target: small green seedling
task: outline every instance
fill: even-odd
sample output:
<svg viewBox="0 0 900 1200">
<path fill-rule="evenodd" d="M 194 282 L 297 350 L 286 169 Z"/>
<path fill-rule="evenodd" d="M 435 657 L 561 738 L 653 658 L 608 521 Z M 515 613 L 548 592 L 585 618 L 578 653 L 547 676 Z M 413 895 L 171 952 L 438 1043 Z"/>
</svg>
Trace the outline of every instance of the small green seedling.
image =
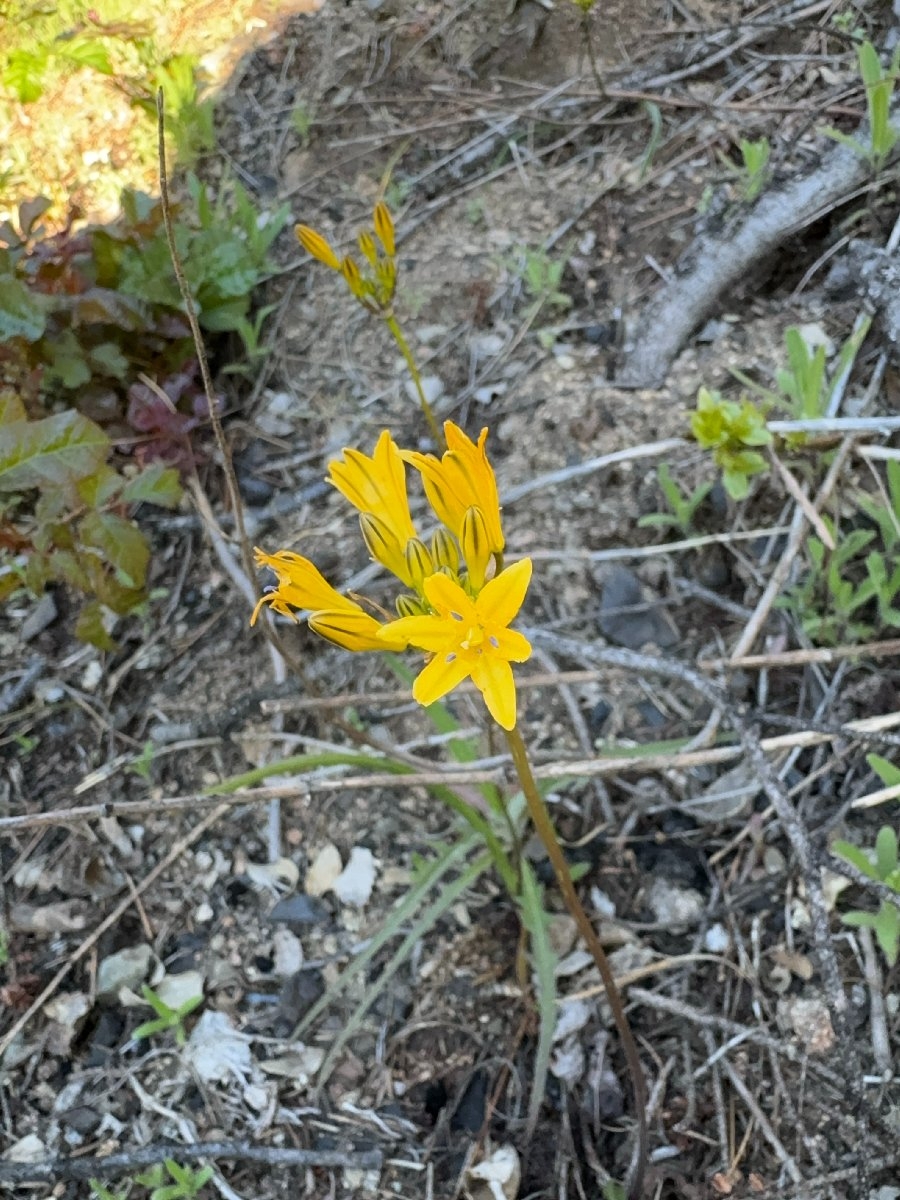
<svg viewBox="0 0 900 1200">
<path fill-rule="evenodd" d="M 896 47 L 887 70 L 883 68 L 878 53 L 871 42 L 866 40 L 858 47 L 858 63 L 860 75 L 865 86 L 868 113 L 869 141 L 865 143 L 856 137 L 847 135 L 832 127 L 826 127 L 823 131 L 826 135 L 851 149 L 869 162 L 874 172 L 880 171 L 890 156 L 900 135 L 890 123 L 890 107 L 900 62 L 900 46 Z"/>
<path fill-rule="evenodd" d="M 871 495 L 859 495 L 858 500 L 859 506 L 866 515 L 877 527 L 882 544 L 886 553 L 891 554 L 897 552 L 900 541 L 900 461 L 891 458 L 886 465 L 887 493 L 888 505 L 881 503 Z"/>
<path fill-rule="evenodd" d="M 191 997 L 176 1009 L 172 1008 L 163 1001 L 152 988 L 145 984 L 142 988 L 142 995 L 145 1001 L 157 1014 L 156 1018 L 143 1023 L 134 1030 L 133 1036 L 137 1041 L 173 1029 L 176 1042 L 181 1047 L 186 1041 L 185 1018 L 203 1003 L 203 995 Z"/>
<path fill-rule="evenodd" d="M 775 372 L 775 390 L 765 388 L 739 370 L 732 367 L 731 373 L 767 406 L 780 407 L 794 420 L 812 420 L 827 416 L 836 386 L 844 379 L 851 368 L 870 328 L 871 320 L 865 318 L 847 339 L 838 353 L 833 371 L 829 374 L 826 369 L 826 349 L 824 345 L 811 345 L 799 327 L 788 327 L 784 336 L 787 364 Z M 785 438 L 788 445 L 801 445 L 808 439 L 805 433 L 794 433 Z"/>
<path fill-rule="evenodd" d="M 766 459 L 752 447 L 771 445 L 772 435 L 766 427 L 764 413 L 746 397 L 739 402 L 725 400 L 719 392 L 701 387 L 698 393 L 697 408 L 691 418 L 691 429 L 696 440 L 704 448 L 712 451 L 715 463 L 722 471 L 723 486 L 733 499 L 740 500 L 748 495 L 750 477 L 767 469 Z"/>
<path fill-rule="evenodd" d="M 528 294 L 542 306 L 546 305 L 552 308 L 569 308 L 573 301 L 569 295 L 560 290 L 563 273 L 566 265 L 566 257 L 554 259 L 542 248 L 524 248 L 523 257 L 519 264 L 522 281 Z"/>
<path fill-rule="evenodd" d="M 741 138 L 738 144 L 742 162 L 741 167 L 737 168 L 727 157 L 723 155 L 727 168 L 736 175 L 740 186 L 741 198 L 745 203 L 752 203 L 760 194 L 767 184 L 770 177 L 769 166 L 771 147 L 769 140 L 764 136 L 756 140 L 752 140 Z"/>
<path fill-rule="evenodd" d="M 871 575 L 859 579 L 852 577 L 860 574 L 858 559 L 876 535 L 873 530 L 856 530 L 838 536 L 832 523 L 823 518 L 833 537 L 835 548 L 832 552 L 816 537 L 809 537 L 806 547 L 811 567 L 799 584 L 776 604 L 793 612 L 807 636 L 817 643 L 837 644 L 845 640 L 864 640 L 872 635 L 874 628 L 870 619 L 864 619 L 862 612 L 877 597 L 877 587 Z"/>
<path fill-rule="evenodd" d="M 165 1159 L 164 1167 L 158 1164 L 149 1171 L 136 1176 L 136 1181 L 143 1186 L 151 1189 L 150 1200 L 194 1200 L 214 1174 L 211 1166 L 195 1169 L 189 1166 L 182 1166 L 172 1159 Z M 166 1178 L 171 1178 L 174 1182 L 168 1183 Z"/>
<path fill-rule="evenodd" d="M 846 841 L 834 842 L 833 852 L 872 879 L 884 883 L 898 894 L 898 902 L 883 899 L 877 914 L 860 910 L 851 910 L 842 915 L 843 923 L 855 927 L 867 927 L 872 929 L 889 965 L 895 965 L 900 947 L 900 863 L 898 859 L 898 832 L 885 824 L 878 832 L 873 853 L 867 852 Z M 888 767 L 894 782 L 900 781 L 900 772 L 885 760 L 879 760 Z"/>
<path fill-rule="evenodd" d="M 101 1181 L 95 1178 L 90 1178 L 89 1183 L 92 1193 L 91 1200 L 127 1200 L 130 1188 L 128 1187 L 121 1191 L 115 1191 L 108 1187 Z"/>
<path fill-rule="evenodd" d="M 693 532 L 693 522 L 697 511 L 712 489 L 712 484 L 708 482 L 701 484 L 690 493 L 685 492 L 673 477 L 668 464 L 663 462 L 657 470 L 657 477 L 660 489 L 669 507 L 669 512 L 654 512 L 641 517 L 638 522 L 639 527 L 651 527 L 677 530 L 685 537 L 689 537 Z"/>
<path fill-rule="evenodd" d="M 151 782 L 151 775 L 155 749 L 153 741 L 149 740 L 145 743 L 141 752 L 130 764 L 128 769 L 145 780 L 147 783 Z"/>
</svg>

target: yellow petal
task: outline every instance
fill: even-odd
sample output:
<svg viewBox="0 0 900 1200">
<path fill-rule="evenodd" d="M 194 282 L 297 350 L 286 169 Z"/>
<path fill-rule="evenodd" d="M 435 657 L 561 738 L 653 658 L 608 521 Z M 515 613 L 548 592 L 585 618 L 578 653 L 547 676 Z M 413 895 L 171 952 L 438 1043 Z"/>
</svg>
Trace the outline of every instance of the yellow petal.
<svg viewBox="0 0 900 1200">
<path fill-rule="evenodd" d="M 516 691 L 512 670 L 507 661 L 484 654 L 472 666 L 472 679 L 481 692 L 491 716 L 503 729 L 512 730 L 516 723 Z"/>
<path fill-rule="evenodd" d="M 461 626 L 468 626 L 478 623 L 475 604 L 458 583 L 443 574 L 436 574 L 425 580 L 423 587 L 425 597 L 442 618 L 450 618 Z"/>
<path fill-rule="evenodd" d="M 254 552 L 257 568 L 268 567 L 274 571 L 278 579 L 277 595 L 280 601 L 300 609 L 342 609 L 352 612 L 360 608 L 355 602 L 341 595 L 323 576 L 311 561 L 292 551 L 280 551 L 270 555 L 256 547 Z"/>
<path fill-rule="evenodd" d="M 430 653 L 442 651 L 447 652 L 453 648 L 452 639 L 453 630 L 448 628 L 447 622 L 438 617 L 426 615 L 417 615 L 400 618 L 382 627 L 380 637 L 402 642 L 404 647 L 411 645 Z"/>
<path fill-rule="evenodd" d="M 419 538 L 412 538 L 407 542 L 405 550 L 405 559 L 407 572 L 410 580 L 410 586 L 421 592 L 423 581 L 434 573 L 435 568 L 428 550 L 424 543 Z"/>
<path fill-rule="evenodd" d="M 396 536 L 388 525 L 373 514 L 365 512 L 360 514 L 360 525 L 364 540 L 372 557 L 395 575 L 408 587 L 417 587 L 417 583 L 410 569 L 407 556 Z M 412 538 L 410 544 L 416 540 Z"/>
<path fill-rule="evenodd" d="M 416 701 L 425 706 L 432 704 L 450 692 L 470 674 L 471 663 L 467 658 L 451 651 L 447 653 L 438 653 L 425 667 L 415 680 L 413 686 L 413 696 Z"/>
<path fill-rule="evenodd" d="M 300 243 L 310 255 L 330 268 L 337 271 L 341 271 L 341 262 L 326 239 L 310 227 L 300 224 L 295 227 L 295 233 Z"/>
<path fill-rule="evenodd" d="M 458 573 L 460 565 L 459 552 L 455 540 L 445 528 L 438 528 L 433 536 L 431 543 L 431 555 L 436 567 L 446 567 L 454 575 Z"/>
<path fill-rule="evenodd" d="M 416 537 L 416 532 L 409 510 L 403 459 L 389 432 L 385 430 L 379 438 L 372 457 L 352 448 L 343 449 L 343 460 L 330 461 L 328 479 L 355 508 L 362 512 L 371 513 L 391 531 L 402 549 L 411 538 Z"/>
<path fill-rule="evenodd" d="M 358 235 L 358 242 L 360 251 L 370 266 L 374 267 L 377 262 L 377 249 L 373 237 L 368 232 L 363 232 Z"/>
<path fill-rule="evenodd" d="M 311 629 L 328 640 L 346 649 L 353 651 L 380 650 L 397 650 L 404 649 L 406 644 L 400 640 L 379 636 L 384 627 L 371 615 L 360 610 L 356 612 L 340 611 L 322 611 L 311 614 L 308 622 Z"/>
<path fill-rule="evenodd" d="M 518 631 L 502 628 L 489 631 L 488 642 L 497 656 L 508 661 L 519 662 L 527 661 L 531 656 L 532 648 L 526 637 Z"/>
<path fill-rule="evenodd" d="M 486 625 L 506 626 L 515 618 L 523 603 L 531 577 L 532 569 L 531 560 L 526 558 L 508 567 L 484 586 L 477 598 L 475 605 L 479 620 Z"/>
</svg>

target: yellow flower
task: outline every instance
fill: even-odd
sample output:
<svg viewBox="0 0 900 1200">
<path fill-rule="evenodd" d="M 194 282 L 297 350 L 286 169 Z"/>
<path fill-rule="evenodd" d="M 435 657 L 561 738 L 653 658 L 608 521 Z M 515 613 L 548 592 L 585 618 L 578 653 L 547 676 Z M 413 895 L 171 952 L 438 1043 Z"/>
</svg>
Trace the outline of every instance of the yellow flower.
<svg viewBox="0 0 900 1200">
<path fill-rule="evenodd" d="M 309 620 L 310 627 L 327 639 L 349 650 L 370 650 L 403 649 L 407 645 L 401 638 L 379 637 L 383 626 L 354 601 L 342 595 L 328 583 L 311 561 L 291 551 L 280 551 L 271 555 L 256 547 L 255 561 L 258 568 L 268 567 L 274 571 L 278 580 L 278 586 L 259 600 L 251 617 L 251 626 L 255 623 L 263 606 L 267 605 L 274 611 L 297 621 L 295 609 L 312 610 Z"/>
<path fill-rule="evenodd" d="M 298 224 L 295 228 L 295 233 L 300 243 L 307 252 L 313 257 L 335 271 L 341 271 L 341 262 L 327 240 L 317 232 L 308 226 Z"/>
<path fill-rule="evenodd" d="M 492 717 L 506 730 L 514 729 L 516 721 L 516 690 L 510 663 L 528 660 L 532 647 L 522 634 L 507 627 L 521 608 L 530 581 L 532 565 L 528 558 L 508 567 L 483 587 L 474 600 L 467 595 L 460 584 L 443 574 L 434 575 L 424 581 L 425 598 L 434 610 L 433 615 L 403 617 L 384 626 L 378 636 L 385 642 L 403 642 L 431 653 L 432 657 L 413 683 L 413 696 L 421 704 L 430 705 L 448 693 L 469 676 L 481 692 Z"/>
<path fill-rule="evenodd" d="M 472 442 L 462 430 L 451 421 L 445 421 L 444 428 L 448 449 L 439 460 L 435 455 L 409 451 L 403 453 L 404 460 L 419 470 L 427 497 L 439 519 L 457 538 L 461 538 L 467 511 L 473 507 L 480 509 L 485 524 L 488 547 L 491 553 L 502 553 L 505 543 L 501 525 L 499 497 L 495 475 L 487 457 L 485 446 L 488 430 L 482 428 L 477 444 Z"/>
<path fill-rule="evenodd" d="M 392 535 L 403 554 L 409 540 L 417 536 L 409 510 L 403 457 L 387 430 L 380 435 L 372 457 L 353 449 L 343 450 L 344 460 L 335 460 L 329 464 L 329 480 L 360 513 L 371 514 L 383 529 Z"/>
</svg>

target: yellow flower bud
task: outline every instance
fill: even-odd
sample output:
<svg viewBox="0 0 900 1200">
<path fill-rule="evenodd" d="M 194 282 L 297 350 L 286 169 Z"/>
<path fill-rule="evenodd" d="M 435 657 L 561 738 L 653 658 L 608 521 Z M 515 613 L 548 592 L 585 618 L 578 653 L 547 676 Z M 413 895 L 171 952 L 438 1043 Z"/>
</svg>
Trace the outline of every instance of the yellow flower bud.
<svg viewBox="0 0 900 1200">
<path fill-rule="evenodd" d="M 390 212 L 384 202 L 379 202 L 374 208 L 374 224 L 375 232 L 384 249 L 387 256 L 392 259 L 395 257 L 396 252 L 394 224 Z"/>
<path fill-rule="evenodd" d="M 407 543 L 405 549 L 406 563 L 412 586 L 420 592 L 425 579 L 434 573 L 434 566 L 427 547 L 419 538 L 412 538 Z"/>
<path fill-rule="evenodd" d="M 417 586 L 411 573 L 404 550 L 404 546 L 387 522 L 369 512 L 362 512 L 360 516 L 360 526 L 365 543 L 373 559 L 380 563 L 400 579 L 408 588 Z"/>
<path fill-rule="evenodd" d="M 464 515 L 460 537 L 461 550 L 468 570 L 468 575 L 474 594 L 478 593 L 485 584 L 487 570 L 492 554 L 486 520 L 480 508 L 473 506 L 467 509 Z"/>
<path fill-rule="evenodd" d="M 373 268 L 376 266 L 378 255 L 377 249 L 373 236 L 367 232 L 363 232 L 358 235 L 358 242 L 360 250 L 363 256 Z"/>
<path fill-rule="evenodd" d="M 445 528 L 439 528 L 432 537 L 430 547 L 432 559 L 436 567 L 445 567 L 454 575 L 459 571 L 460 559 L 458 547 L 452 535 Z"/>
<path fill-rule="evenodd" d="M 402 594 L 395 599 L 395 607 L 399 617 L 420 616 L 426 614 L 426 609 L 422 602 L 417 598 L 406 594 Z"/>
<path fill-rule="evenodd" d="M 300 224 L 295 227 L 295 233 L 300 243 L 307 252 L 313 257 L 335 271 L 341 271 L 341 262 L 326 239 L 310 227 Z"/>
</svg>

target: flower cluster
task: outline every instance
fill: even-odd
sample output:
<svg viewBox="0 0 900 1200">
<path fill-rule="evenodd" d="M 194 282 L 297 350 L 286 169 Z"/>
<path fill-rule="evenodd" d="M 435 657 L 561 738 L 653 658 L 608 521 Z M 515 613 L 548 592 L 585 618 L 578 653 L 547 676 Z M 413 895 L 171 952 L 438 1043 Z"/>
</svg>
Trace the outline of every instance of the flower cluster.
<svg viewBox="0 0 900 1200">
<path fill-rule="evenodd" d="M 362 265 L 350 255 L 339 258 L 326 238 L 308 226 L 300 224 L 295 227 L 296 236 L 303 247 L 311 256 L 331 269 L 341 274 L 354 297 L 371 312 L 384 313 L 390 309 L 396 287 L 397 278 L 395 232 L 390 212 L 382 201 L 375 206 L 373 217 L 374 231 L 363 231 L 358 236 L 358 244 L 362 259 Z"/>
<path fill-rule="evenodd" d="M 333 588 L 310 561 L 288 550 L 270 554 L 256 550 L 257 565 L 271 567 L 279 583 L 257 603 L 252 622 L 264 605 L 296 620 L 296 610 L 308 611 L 309 628 L 348 650 L 401 650 L 413 645 L 432 656 L 414 683 L 413 695 L 423 706 L 436 702 L 469 676 L 482 694 L 492 716 L 505 730 L 515 728 L 516 692 L 510 663 L 526 661 L 532 650 L 524 635 L 508 628 L 523 603 L 532 572 L 528 558 L 503 569 L 504 544 L 496 479 L 486 453 L 487 428 L 481 431 L 477 444 L 449 420 L 444 427 L 448 450 L 440 457 L 399 449 L 387 431 L 382 433 L 371 456 L 353 449 L 344 449 L 343 458 L 330 463 L 328 479 L 358 512 L 363 536 L 371 556 L 400 580 L 406 590 L 396 598 L 397 619 L 383 623 L 358 602 Z M 418 533 L 410 512 L 406 484 L 406 466 L 418 471 L 427 497 L 441 525 L 427 543 Z"/>
</svg>

